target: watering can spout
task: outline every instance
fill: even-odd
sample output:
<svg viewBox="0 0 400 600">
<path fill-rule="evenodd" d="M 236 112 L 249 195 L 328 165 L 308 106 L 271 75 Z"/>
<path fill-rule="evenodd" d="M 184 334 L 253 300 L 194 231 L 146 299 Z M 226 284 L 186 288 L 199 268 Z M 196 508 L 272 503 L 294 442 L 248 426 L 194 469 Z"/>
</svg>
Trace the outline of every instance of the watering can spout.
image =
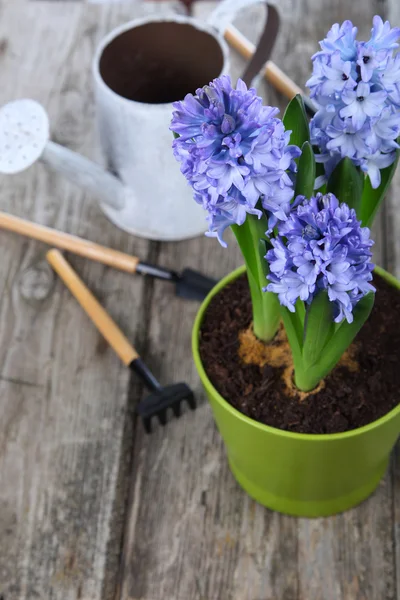
<svg viewBox="0 0 400 600">
<path fill-rule="evenodd" d="M 34 100 L 22 99 L 7 104 L 0 109 L 0 173 L 10 174 L 17 173 L 24 170 L 39 160 L 85 190 L 99 198 L 104 205 L 119 210 L 123 208 L 126 200 L 127 190 L 124 184 L 115 176 L 105 170 L 100 166 L 79 154 L 51 141 L 49 137 L 49 122 L 47 114 L 43 107 Z"/>
<path fill-rule="evenodd" d="M 40 158 L 42 162 L 85 190 L 99 198 L 101 202 L 115 209 L 122 209 L 125 204 L 125 199 L 127 191 L 125 185 L 114 175 L 107 171 L 97 164 L 83 156 L 62 146 L 51 141 L 48 141 Z"/>
</svg>

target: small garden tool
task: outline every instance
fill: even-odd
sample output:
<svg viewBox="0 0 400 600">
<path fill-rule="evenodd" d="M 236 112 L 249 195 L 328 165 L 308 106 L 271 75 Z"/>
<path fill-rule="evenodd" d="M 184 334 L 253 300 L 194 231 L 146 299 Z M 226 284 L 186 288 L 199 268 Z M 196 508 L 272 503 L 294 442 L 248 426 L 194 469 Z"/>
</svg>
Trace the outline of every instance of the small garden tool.
<svg viewBox="0 0 400 600">
<path fill-rule="evenodd" d="M 168 281 L 175 284 L 176 295 L 183 298 L 202 301 L 217 282 L 213 279 L 205 276 L 194 270 L 187 268 L 180 273 L 151 264 L 143 262 L 137 257 L 126 254 L 69 234 L 10 215 L 0 211 L 0 228 L 20 234 L 46 243 L 121 270 L 131 273 L 146 275 Z"/>
<path fill-rule="evenodd" d="M 46 255 L 49 263 L 60 277 L 104 337 L 126 366 L 141 377 L 145 384 L 151 391 L 150 395 L 140 402 L 136 409 L 142 420 L 147 433 L 151 433 L 152 418 L 157 417 L 162 425 L 166 425 L 168 408 L 172 409 L 173 414 L 178 418 L 181 413 L 181 404 L 185 399 L 192 411 L 197 407 L 193 393 L 186 383 L 179 383 L 162 387 L 126 337 L 82 281 L 63 256 L 58 250 L 52 249 Z"/>
</svg>

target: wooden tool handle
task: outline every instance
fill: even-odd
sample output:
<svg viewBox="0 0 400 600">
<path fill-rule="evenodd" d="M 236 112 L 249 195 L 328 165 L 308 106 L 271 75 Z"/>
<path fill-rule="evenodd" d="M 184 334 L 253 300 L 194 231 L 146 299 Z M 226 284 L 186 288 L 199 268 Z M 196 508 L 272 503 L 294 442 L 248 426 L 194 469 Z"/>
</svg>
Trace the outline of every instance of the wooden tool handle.
<svg viewBox="0 0 400 600">
<path fill-rule="evenodd" d="M 264 77 L 279 91 L 289 99 L 291 99 L 298 94 L 302 95 L 304 94 L 303 90 L 286 75 L 274 62 L 269 60 L 266 64 L 264 72 Z M 225 31 L 224 37 L 228 43 L 247 60 L 251 58 L 255 50 L 255 46 L 242 34 L 233 26 L 229 26 Z"/>
<path fill-rule="evenodd" d="M 46 243 L 107 265 L 127 272 L 134 273 L 139 262 L 139 258 L 120 252 L 60 231 L 41 225 L 1 212 L 0 213 L 0 228 L 20 234 Z"/>
<path fill-rule="evenodd" d="M 139 357 L 139 355 L 122 332 L 72 268 L 63 256 L 58 250 L 52 249 L 46 255 L 47 260 L 66 285 L 110 345 L 121 359 L 125 365 L 129 366 L 131 362 Z"/>
</svg>

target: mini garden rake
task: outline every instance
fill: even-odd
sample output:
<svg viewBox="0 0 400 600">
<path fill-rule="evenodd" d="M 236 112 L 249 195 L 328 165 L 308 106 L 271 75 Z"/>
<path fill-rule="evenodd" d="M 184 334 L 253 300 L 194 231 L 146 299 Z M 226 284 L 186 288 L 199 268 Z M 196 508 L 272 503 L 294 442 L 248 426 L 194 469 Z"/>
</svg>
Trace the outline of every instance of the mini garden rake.
<svg viewBox="0 0 400 600">
<path fill-rule="evenodd" d="M 82 281 L 66 260 L 58 250 L 52 249 L 47 254 L 47 260 L 60 277 L 104 337 L 126 366 L 139 375 L 151 392 L 151 394 L 141 401 L 136 408 L 137 412 L 141 417 L 147 434 L 151 432 L 152 418 L 156 416 L 162 425 L 166 425 L 168 408 L 171 409 L 176 418 L 181 415 L 181 403 L 185 400 L 193 411 L 196 407 L 194 395 L 186 383 L 179 383 L 162 387 L 126 337 Z"/>
</svg>

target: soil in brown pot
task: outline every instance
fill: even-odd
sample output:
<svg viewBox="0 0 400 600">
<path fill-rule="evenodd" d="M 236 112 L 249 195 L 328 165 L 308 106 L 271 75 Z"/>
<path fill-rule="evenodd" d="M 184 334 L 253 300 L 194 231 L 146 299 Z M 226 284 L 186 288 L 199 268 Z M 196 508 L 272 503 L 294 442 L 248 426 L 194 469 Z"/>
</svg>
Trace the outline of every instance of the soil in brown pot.
<svg viewBox="0 0 400 600">
<path fill-rule="evenodd" d="M 368 320 L 347 352 L 337 366 L 316 389 L 309 393 L 300 393 L 293 384 L 293 366 L 290 349 L 282 327 L 272 343 L 267 345 L 258 341 L 252 332 L 250 295 L 246 276 L 244 275 L 227 286 L 210 302 L 200 331 L 200 355 L 209 379 L 222 396 L 243 414 L 262 423 L 284 430 L 303 433 L 334 433 L 348 431 L 372 422 L 386 414 L 398 404 L 400 399 L 400 292 L 379 277 L 375 277 L 374 284 L 377 289 L 374 308 Z"/>
</svg>

